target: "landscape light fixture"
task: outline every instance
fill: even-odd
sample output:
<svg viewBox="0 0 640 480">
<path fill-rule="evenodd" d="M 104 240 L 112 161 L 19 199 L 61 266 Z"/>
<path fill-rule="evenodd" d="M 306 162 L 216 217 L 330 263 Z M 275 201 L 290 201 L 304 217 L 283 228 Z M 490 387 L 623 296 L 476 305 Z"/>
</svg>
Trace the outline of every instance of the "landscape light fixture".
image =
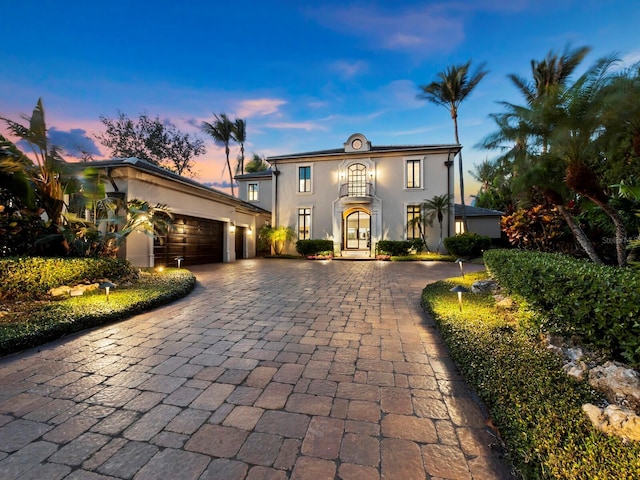
<svg viewBox="0 0 640 480">
<path fill-rule="evenodd" d="M 159 266 L 155 269 L 159 272 L 163 272 L 164 270 L 164 266 L 161 265 Z"/>
<path fill-rule="evenodd" d="M 464 259 L 460 258 L 456 259 L 454 263 L 460 264 L 459 265 L 462 277 L 463 279 L 464 277 L 464 272 L 463 267 Z"/>
<path fill-rule="evenodd" d="M 470 292 L 470 290 L 460 285 L 459 285 L 449 290 L 452 292 L 457 293 L 458 296 L 459 308 L 462 313 L 462 293 L 466 293 Z"/>
<path fill-rule="evenodd" d="M 184 259 L 184 257 L 180 256 L 178 256 L 173 259 L 177 261 L 177 268 L 181 268 L 181 263 Z"/>
<path fill-rule="evenodd" d="M 110 282 L 106 281 L 107 282 L 104 282 L 99 285 L 99 288 L 104 289 L 106 293 L 106 300 L 109 301 L 109 293 L 111 288 L 115 288 L 117 286 L 116 285 Z"/>
</svg>

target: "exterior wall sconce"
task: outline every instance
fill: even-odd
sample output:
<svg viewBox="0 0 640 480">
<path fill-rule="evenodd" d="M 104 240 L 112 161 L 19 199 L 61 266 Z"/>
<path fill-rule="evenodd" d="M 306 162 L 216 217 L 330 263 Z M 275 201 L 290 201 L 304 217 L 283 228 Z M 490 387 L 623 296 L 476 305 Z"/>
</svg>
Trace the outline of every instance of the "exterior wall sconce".
<svg viewBox="0 0 640 480">
<path fill-rule="evenodd" d="M 460 258 L 456 259 L 454 263 L 460 264 L 459 265 L 460 269 L 462 278 L 464 278 L 464 272 L 463 267 L 464 259 Z"/>
<path fill-rule="evenodd" d="M 176 257 L 173 259 L 177 261 L 177 268 L 181 268 L 181 264 L 184 259 L 183 257 L 179 256 L 177 257 Z"/>
<path fill-rule="evenodd" d="M 247 231 L 248 235 L 252 235 L 253 231 L 251 227 L 249 227 Z"/>
<path fill-rule="evenodd" d="M 460 312 L 462 312 L 462 293 L 468 293 L 470 290 L 462 286 L 458 285 L 450 290 L 452 292 L 457 293 L 458 297 L 459 307 Z"/>
<path fill-rule="evenodd" d="M 234 222 L 231 222 L 229 228 L 229 232 L 231 233 L 235 233 L 236 227 Z"/>
</svg>

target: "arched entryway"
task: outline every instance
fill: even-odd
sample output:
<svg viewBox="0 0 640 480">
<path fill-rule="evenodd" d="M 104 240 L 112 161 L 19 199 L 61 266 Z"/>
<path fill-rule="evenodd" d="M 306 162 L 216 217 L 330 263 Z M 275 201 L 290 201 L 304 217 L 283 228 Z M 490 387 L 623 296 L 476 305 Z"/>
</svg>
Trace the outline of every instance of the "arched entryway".
<svg viewBox="0 0 640 480">
<path fill-rule="evenodd" d="M 344 214 L 343 225 L 343 242 L 345 250 L 369 250 L 370 246 L 371 232 L 371 219 L 369 210 L 361 208 L 347 210 Z"/>
</svg>

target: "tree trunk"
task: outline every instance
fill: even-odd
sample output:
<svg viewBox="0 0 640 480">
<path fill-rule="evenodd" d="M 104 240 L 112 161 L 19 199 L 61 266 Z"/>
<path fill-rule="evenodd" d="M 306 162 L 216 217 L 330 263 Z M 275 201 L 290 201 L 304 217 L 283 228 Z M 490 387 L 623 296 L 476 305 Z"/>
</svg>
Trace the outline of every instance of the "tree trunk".
<svg viewBox="0 0 640 480">
<path fill-rule="evenodd" d="M 574 237 L 592 261 L 597 264 L 604 264 L 593 247 L 593 246 L 586 236 L 584 232 L 576 222 L 572 215 L 566 209 L 563 204 L 557 204 L 556 207 L 567 223 L 574 236 Z"/>
<path fill-rule="evenodd" d="M 596 198 L 587 197 L 597 205 L 601 207 L 604 211 L 611 219 L 615 227 L 616 236 L 615 241 L 618 266 L 622 267 L 626 266 L 627 262 L 626 247 L 628 242 L 626 228 L 619 214 L 611 205 Z"/>
<path fill-rule="evenodd" d="M 234 198 L 235 196 L 233 182 L 233 177 L 232 170 L 230 165 L 229 156 L 229 149 L 228 144 L 225 148 L 226 158 L 226 162 L 229 174 L 230 180 L 231 194 Z"/>
<path fill-rule="evenodd" d="M 465 203 L 463 171 L 463 165 L 462 152 L 460 151 L 458 152 L 459 166 L 459 180 L 461 200 L 461 213 L 464 231 L 465 233 L 468 232 L 468 224 L 466 214 L 466 207 Z M 454 123 L 454 128 L 455 140 L 457 144 L 460 144 L 459 139 L 457 117 L 457 112 L 452 112 L 452 116 Z"/>
</svg>

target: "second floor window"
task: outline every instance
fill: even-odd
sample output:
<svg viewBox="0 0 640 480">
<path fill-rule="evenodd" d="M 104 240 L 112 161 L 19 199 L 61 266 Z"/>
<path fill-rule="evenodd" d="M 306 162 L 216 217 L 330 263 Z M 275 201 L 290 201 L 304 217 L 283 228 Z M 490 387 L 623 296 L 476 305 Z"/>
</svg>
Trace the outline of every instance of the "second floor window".
<svg viewBox="0 0 640 480">
<path fill-rule="evenodd" d="M 421 188 L 421 160 L 406 160 L 406 188 Z"/>
<path fill-rule="evenodd" d="M 353 164 L 348 167 L 348 195 L 351 196 L 361 197 L 366 196 L 366 169 L 364 165 L 360 164 Z"/>
<path fill-rule="evenodd" d="M 248 186 L 248 196 L 247 194 L 248 201 L 258 201 L 258 184 L 256 183 L 249 183 Z"/>
<path fill-rule="evenodd" d="M 311 192 L 311 166 L 302 166 L 298 167 L 299 175 L 299 187 L 298 192 Z"/>
</svg>

